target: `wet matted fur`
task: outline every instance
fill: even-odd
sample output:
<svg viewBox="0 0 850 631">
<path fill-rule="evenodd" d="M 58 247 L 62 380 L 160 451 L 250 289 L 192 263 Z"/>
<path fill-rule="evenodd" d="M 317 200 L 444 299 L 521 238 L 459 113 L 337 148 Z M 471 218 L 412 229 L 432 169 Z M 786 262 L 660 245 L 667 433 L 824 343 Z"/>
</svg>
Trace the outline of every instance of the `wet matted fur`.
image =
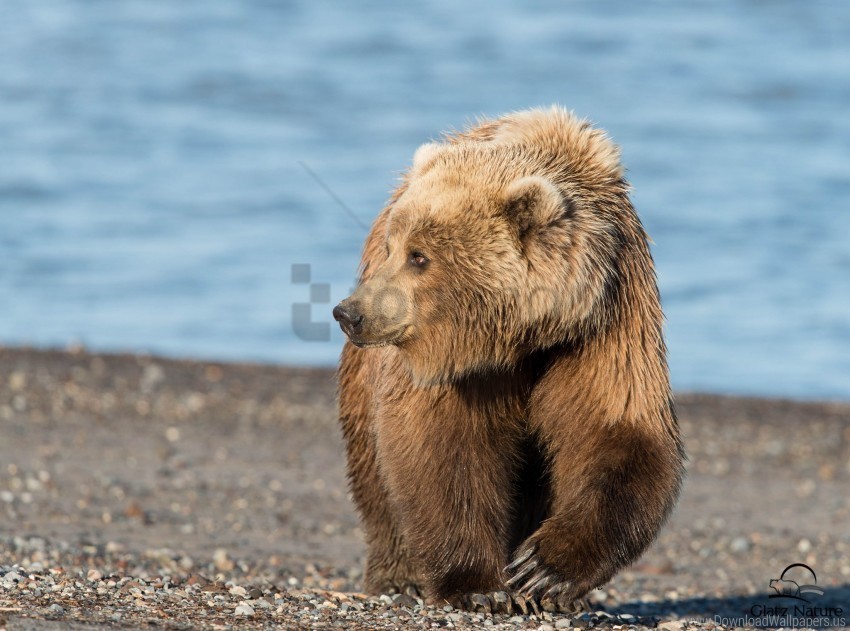
<svg viewBox="0 0 850 631">
<path fill-rule="evenodd" d="M 340 415 L 354 500 L 364 522 L 368 548 L 365 585 L 370 592 L 420 591 L 433 601 L 467 602 L 468 594 L 508 591 L 522 597 L 570 603 L 608 580 L 647 549 L 675 504 L 682 478 L 684 457 L 670 392 L 660 301 L 646 235 L 630 201 L 618 150 L 603 133 L 558 107 L 514 113 L 422 146 L 366 239 L 358 288 L 334 310 L 348 336 L 339 371 Z"/>
</svg>

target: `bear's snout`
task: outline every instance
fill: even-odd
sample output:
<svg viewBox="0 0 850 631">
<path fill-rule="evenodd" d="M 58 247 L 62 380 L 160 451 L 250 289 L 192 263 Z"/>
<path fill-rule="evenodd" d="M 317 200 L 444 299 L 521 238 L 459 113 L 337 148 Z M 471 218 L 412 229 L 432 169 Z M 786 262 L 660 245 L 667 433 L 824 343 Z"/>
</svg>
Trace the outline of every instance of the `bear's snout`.
<svg viewBox="0 0 850 631">
<path fill-rule="evenodd" d="M 333 309 L 333 316 L 337 322 L 339 322 L 341 329 L 349 336 L 362 332 L 362 327 L 364 316 L 360 311 L 356 303 L 351 303 L 345 304 L 349 301 L 343 301 Z"/>
</svg>

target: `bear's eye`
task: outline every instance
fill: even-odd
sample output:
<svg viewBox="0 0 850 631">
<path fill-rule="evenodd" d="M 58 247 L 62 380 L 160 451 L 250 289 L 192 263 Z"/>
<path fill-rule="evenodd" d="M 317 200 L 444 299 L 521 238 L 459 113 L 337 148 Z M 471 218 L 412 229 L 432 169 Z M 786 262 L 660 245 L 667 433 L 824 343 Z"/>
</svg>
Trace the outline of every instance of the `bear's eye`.
<svg viewBox="0 0 850 631">
<path fill-rule="evenodd" d="M 409 264 L 415 267 L 421 268 L 425 266 L 428 262 L 428 258 L 423 254 L 417 251 L 412 251 L 409 256 Z"/>
</svg>

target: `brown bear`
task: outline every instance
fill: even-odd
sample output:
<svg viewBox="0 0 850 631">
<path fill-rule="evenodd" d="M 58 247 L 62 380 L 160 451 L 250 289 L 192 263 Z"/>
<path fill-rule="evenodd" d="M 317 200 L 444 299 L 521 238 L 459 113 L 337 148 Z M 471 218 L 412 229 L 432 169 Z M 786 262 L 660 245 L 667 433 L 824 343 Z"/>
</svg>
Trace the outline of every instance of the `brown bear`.
<svg viewBox="0 0 850 631">
<path fill-rule="evenodd" d="M 646 235 L 630 201 L 618 150 L 604 133 L 564 109 L 517 112 L 422 146 L 366 238 L 358 288 L 333 311 L 347 337 L 339 373 L 339 402 L 352 495 L 364 522 L 368 547 L 365 580 L 368 591 L 422 593 L 431 601 L 486 608 L 495 600 L 566 608 L 637 558 L 654 539 L 676 501 L 683 473 L 684 455 L 670 392 L 660 301 Z"/>
</svg>

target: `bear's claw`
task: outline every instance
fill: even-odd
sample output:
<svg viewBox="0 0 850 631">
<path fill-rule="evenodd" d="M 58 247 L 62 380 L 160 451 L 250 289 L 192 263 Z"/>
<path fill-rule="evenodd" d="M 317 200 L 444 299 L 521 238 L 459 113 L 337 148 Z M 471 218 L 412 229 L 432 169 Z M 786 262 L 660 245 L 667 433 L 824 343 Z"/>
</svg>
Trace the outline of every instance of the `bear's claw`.
<svg viewBox="0 0 850 631">
<path fill-rule="evenodd" d="M 374 591 L 380 594 L 394 595 L 395 594 L 404 594 L 413 598 L 422 598 L 423 590 L 416 584 L 407 582 L 400 584 L 393 582 L 387 582 L 382 584 Z"/>
<path fill-rule="evenodd" d="M 511 562 L 505 569 L 506 572 L 511 573 L 515 570 L 519 568 L 522 564 L 529 560 L 534 554 L 536 550 L 536 546 L 531 546 Z"/>
<path fill-rule="evenodd" d="M 496 610 L 494 606 L 495 604 L 493 597 L 485 594 L 477 593 L 465 593 L 446 599 L 446 602 L 456 608 L 475 612 L 492 613 Z"/>
<path fill-rule="evenodd" d="M 544 590 L 548 590 L 555 580 L 551 573 L 546 569 L 544 568 L 539 570 L 524 583 L 518 590 L 520 593 L 537 594 Z"/>
<path fill-rule="evenodd" d="M 537 603 L 532 599 L 528 599 L 521 595 L 502 591 L 497 591 L 484 594 L 476 593 L 463 594 L 446 601 L 458 608 L 481 613 L 501 613 L 505 614 L 520 613 L 527 616 L 530 612 L 540 614 L 540 609 Z"/>
<path fill-rule="evenodd" d="M 537 546 L 530 546 L 505 568 L 505 572 L 512 576 L 505 583 L 513 589 L 519 592 L 532 594 L 543 586 L 541 583 L 545 582 L 549 574 L 542 561 L 537 554 Z"/>
<path fill-rule="evenodd" d="M 504 569 L 512 576 L 505 583 L 513 590 L 540 604 L 546 611 L 561 610 L 575 600 L 574 585 L 571 581 L 565 580 L 541 559 L 536 545 L 532 545 L 518 555 L 514 561 Z"/>
<path fill-rule="evenodd" d="M 541 598 L 513 592 L 500 591 L 490 592 L 485 594 L 475 593 L 462 594 L 445 600 L 456 608 L 480 613 L 538 615 L 544 611 L 552 613 L 573 614 L 589 609 L 589 603 L 583 600 L 577 600 L 569 598 L 561 592 L 555 592 L 553 587 Z"/>
</svg>

